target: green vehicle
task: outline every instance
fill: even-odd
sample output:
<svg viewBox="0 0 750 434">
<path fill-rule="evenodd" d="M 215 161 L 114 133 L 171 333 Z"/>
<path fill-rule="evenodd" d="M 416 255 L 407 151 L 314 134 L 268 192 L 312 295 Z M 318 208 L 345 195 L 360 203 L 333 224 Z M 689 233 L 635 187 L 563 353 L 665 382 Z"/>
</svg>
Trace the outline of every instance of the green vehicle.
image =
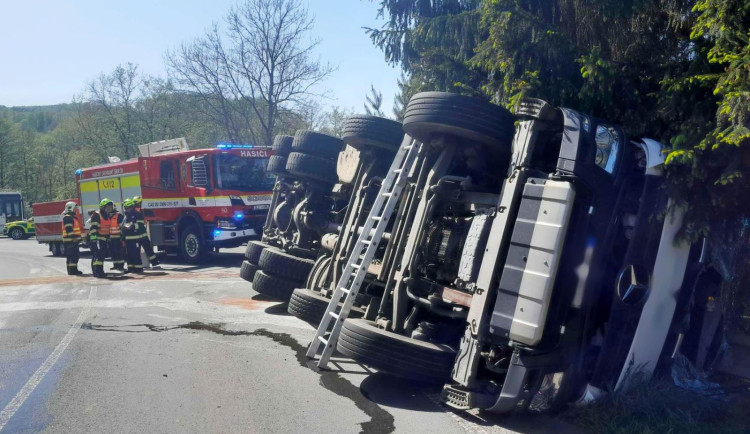
<svg viewBox="0 0 750 434">
<path fill-rule="evenodd" d="M 23 240 L 35 235 L 35 229 L 33 217 L 29 219 L 7 223 L 3 227 L 3 234 L 15 240 Z"/>
</svg>

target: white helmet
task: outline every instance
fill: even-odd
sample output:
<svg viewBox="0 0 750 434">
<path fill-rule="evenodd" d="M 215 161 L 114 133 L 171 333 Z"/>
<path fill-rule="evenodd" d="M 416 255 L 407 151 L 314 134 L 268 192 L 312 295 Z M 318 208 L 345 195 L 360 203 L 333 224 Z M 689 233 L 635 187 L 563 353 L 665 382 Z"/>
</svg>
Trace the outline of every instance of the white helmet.
<svg viewBox="0 0 750 434">
<path fill-rule="evenodd" d="M 77 205 L 75 202 L 71 201 L 70 201 L 65 204 L 65 212 L 69 212 L 74 211 Z"/>
</svg>

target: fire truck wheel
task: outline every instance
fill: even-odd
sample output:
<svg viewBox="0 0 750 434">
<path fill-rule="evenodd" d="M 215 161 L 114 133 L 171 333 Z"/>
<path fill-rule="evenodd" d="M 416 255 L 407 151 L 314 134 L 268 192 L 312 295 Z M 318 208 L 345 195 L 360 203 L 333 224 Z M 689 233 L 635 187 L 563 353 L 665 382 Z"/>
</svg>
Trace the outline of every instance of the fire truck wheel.
<svg viewBox="0 0 750 434">
<path fill-rule="evenodd" d="M 54 242 L 50 244 L 50 251 L 54 257 L 64 256 L 64 249 L 62 243 Z"/>
<path fill-rule="evenodd" d="M 417 340 L 380 329 L 376 326 L 374 322 L 362 319 L 347 319 L 343 324 L 337 345 L 337 350 L 344 355 L 386 373 L 414 380 L 428 382 L 444 382 L 449 379 L 456 354 L 454 350 L 447 346 Z"/>
<path fill-rule="evenodd" d="M 194 264 L 202 262 L 204 260 L 207 253 L 207 249 L 199 228 L 195 225 L 190 225 L 181 231 L 179 248 L 182 257 L 187 263 Z"/>
<path fill-rule="evenodd" d="M 285 302 L 289 300 L 294 289 L 303 284 L 298 281 L 294 281 L 268 274 L 262 270 L 258 270 L 255 274 L 252 287 L 255 291 L 263 295 L 271 297 Z"/>
<path fill-rule="evenodd" d="M 396 121 L 375 116 L 363 115 L 356 115 L 347 118 L 343 125 L 342 136 L 343 141 L 352 146 L 361 150 L 368 147 L 373 147 L 380 148 L 396 152 L 398 149 L 404 137 L 404 132 L 401 123 Z"/>
<path fill-rule="evenodd" d="M 240 273 L 240 277 L 249 282 L 252 282 L 255 274 L 260 268 L 258 265 L 253 264 L 246 260 L 241 265 Z"/>
<path fill-rule="evenodd" d="M 259 241 L 249 241 L 247 245 L 245 253 L 245 257 L 250 263 L 254 264 L 258 264 L 260 259 L 261 254 L 264 249 L 271 248 L 276 249 L 267 243 Z"/>
<path fill-rule="evenodd" d="M 287 135 L 276 135 L 271 149 L 276 152 L 276 155 L 286 156 L 290 153 L 292 149 L 292 145 L 294 137 Z"/>
<path fill-rule="evenodd" d="M 288 312 L 298 318 L 315 326 L 319 324 L 323 317 L 329 304 L 330 300 L 319 293 L 305 288 L 296 288 L 293 292 L 288 305 Z M 357 307 L 352 307 L 349 316 L 351 318 L 358 318 L 364 316 L 364 311 Z"/>
<path fill-rule="evenodd" d="M 288 155 L 286 170 L 293 175 L 302 178 L 328 184 L 336 184 L 338 177 L 336 170 L 336 162 L 323 158 L 298 152 L 293 152 Z"/>
<path fill-rule="evenodd" d="M 300 152 L 324 158 L 330 160 L 335 160 L 339 152 L 343 149 L 344 143 L 341 139 L 325 134 L 312 131 L 300 130 L 295 134 L 292 146 L 292 151 Z"/>
<path fill-rule="evenodd" d="M 287 158 L 285 155 L 271 155 L 269 159 L 267 167 L 267 172 L 271 173 L 278 176 L 289 176 L 285 169 Z"/>
<path fill-rule="evenodd" d="M 444 134 L 498 148 L 509 153 L 512 140 L 514 136 L 514 117 L 509 111 L 502 107 L 478 98 L 443 92 L 422 92 L 413 96 L 407 105 L 403 122 L 403 130 L 412 137 L 422 142 L 429 143 L 433 137 Z"/>
<path fill-rule="evenodd" d="M 314 264 L 313 260 L 294 256 L 282 251 L 273 249 L 266 249 L 262 251 L 258 264 L 265 272 L 275 275 L 280 276 L 294 280 L 302 280 L 306 279 Z"/>
</svg>

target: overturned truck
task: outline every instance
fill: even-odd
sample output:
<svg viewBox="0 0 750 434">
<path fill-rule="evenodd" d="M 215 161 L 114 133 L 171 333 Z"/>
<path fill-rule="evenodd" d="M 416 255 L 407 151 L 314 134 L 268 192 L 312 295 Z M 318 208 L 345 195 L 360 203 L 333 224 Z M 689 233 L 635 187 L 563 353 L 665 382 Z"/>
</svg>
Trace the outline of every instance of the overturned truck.
<svg viewBox="0 0 750 434">
<path fill-rule="evenodd" d="M 356 200 L 363 188 L 387 168 L 403 136 L 400 123 L 379 117 L 361 115 L 348 118 L 343 125 L 343 139 L 310 131 L 298 131 L 293 138 L 289 136 L 277 136 L 273 148 L 277 152 L 269 161 L 268 171 L 277 175 L 270 211 L 264 227 L 262 240 L 249 242 L 241 271 L 242 277 L 253 282 L 253 289 L 262 294 L 287 302 L 295 289 L 304 287 L 307 276 L 314 276 L 325 270 L 326 260 L 339 242 L 339 235 L 343 223 L 357 205 Z M 300 314 L 308 314 L 303 305 Z"/>
<path fill-rule="evenodd" d="M 671 357 L 679 340 L 677 299 L 691 289 L 688 280 L 700 266 L 700 249 L 674 242 L 680 223 L 679 211 L 663 219 L 654 217 L 665 211 L 669 200 L 662 186 L 663 146 L 650 139 L 628 140 L 619 126 L 535 99 L 522 100 L 514 113 L 479 99 L 438 92 L 415 94 L 405 110 L 403 148 L 416 149 L 416 156 L 403 175 L 403 191 L 374 238 L 357 238 L 360 243 L 377 242 L 376 250 L 344 249 L 329 268 L 341 278 L 328 280 L 341 290 L 331 297 L 308 356 L 315 356 L 319 343 L 376 369 L 408 378 L 445 384 L 441 399 L 457 409 L 480 408 L 502 413 L 528 408 L 556 408 L 578 399 L 595 399 L 605 390 L 622 387 L 636 374 L 651 375 L 660 360 Z M 363 214 L 348 220 L 343 232 L 362 233 Z M 374 259 L 365 264 L 354 256 Z M 362 273 L 347 268 L 367 268 Z"/>
</svg>

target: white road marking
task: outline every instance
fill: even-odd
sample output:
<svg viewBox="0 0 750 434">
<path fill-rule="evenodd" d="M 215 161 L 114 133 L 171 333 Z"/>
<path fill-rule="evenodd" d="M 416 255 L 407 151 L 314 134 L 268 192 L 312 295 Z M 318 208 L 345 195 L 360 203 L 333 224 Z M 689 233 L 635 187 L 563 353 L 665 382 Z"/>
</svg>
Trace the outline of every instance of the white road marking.
<svg viewBox="0 0 750 434">
<path fill-rule="evenodd" d="M 77 332 L 88 315 L 97 291 L 96 287 L 92 286 L 90 290 L 89 297 L 86 304 L 75 322 L 58 345 L 15 396 L 0 413 L 0 432 L 4 427 L 35 389 L 54 365 L 73 339 Z"/>
</svg>

